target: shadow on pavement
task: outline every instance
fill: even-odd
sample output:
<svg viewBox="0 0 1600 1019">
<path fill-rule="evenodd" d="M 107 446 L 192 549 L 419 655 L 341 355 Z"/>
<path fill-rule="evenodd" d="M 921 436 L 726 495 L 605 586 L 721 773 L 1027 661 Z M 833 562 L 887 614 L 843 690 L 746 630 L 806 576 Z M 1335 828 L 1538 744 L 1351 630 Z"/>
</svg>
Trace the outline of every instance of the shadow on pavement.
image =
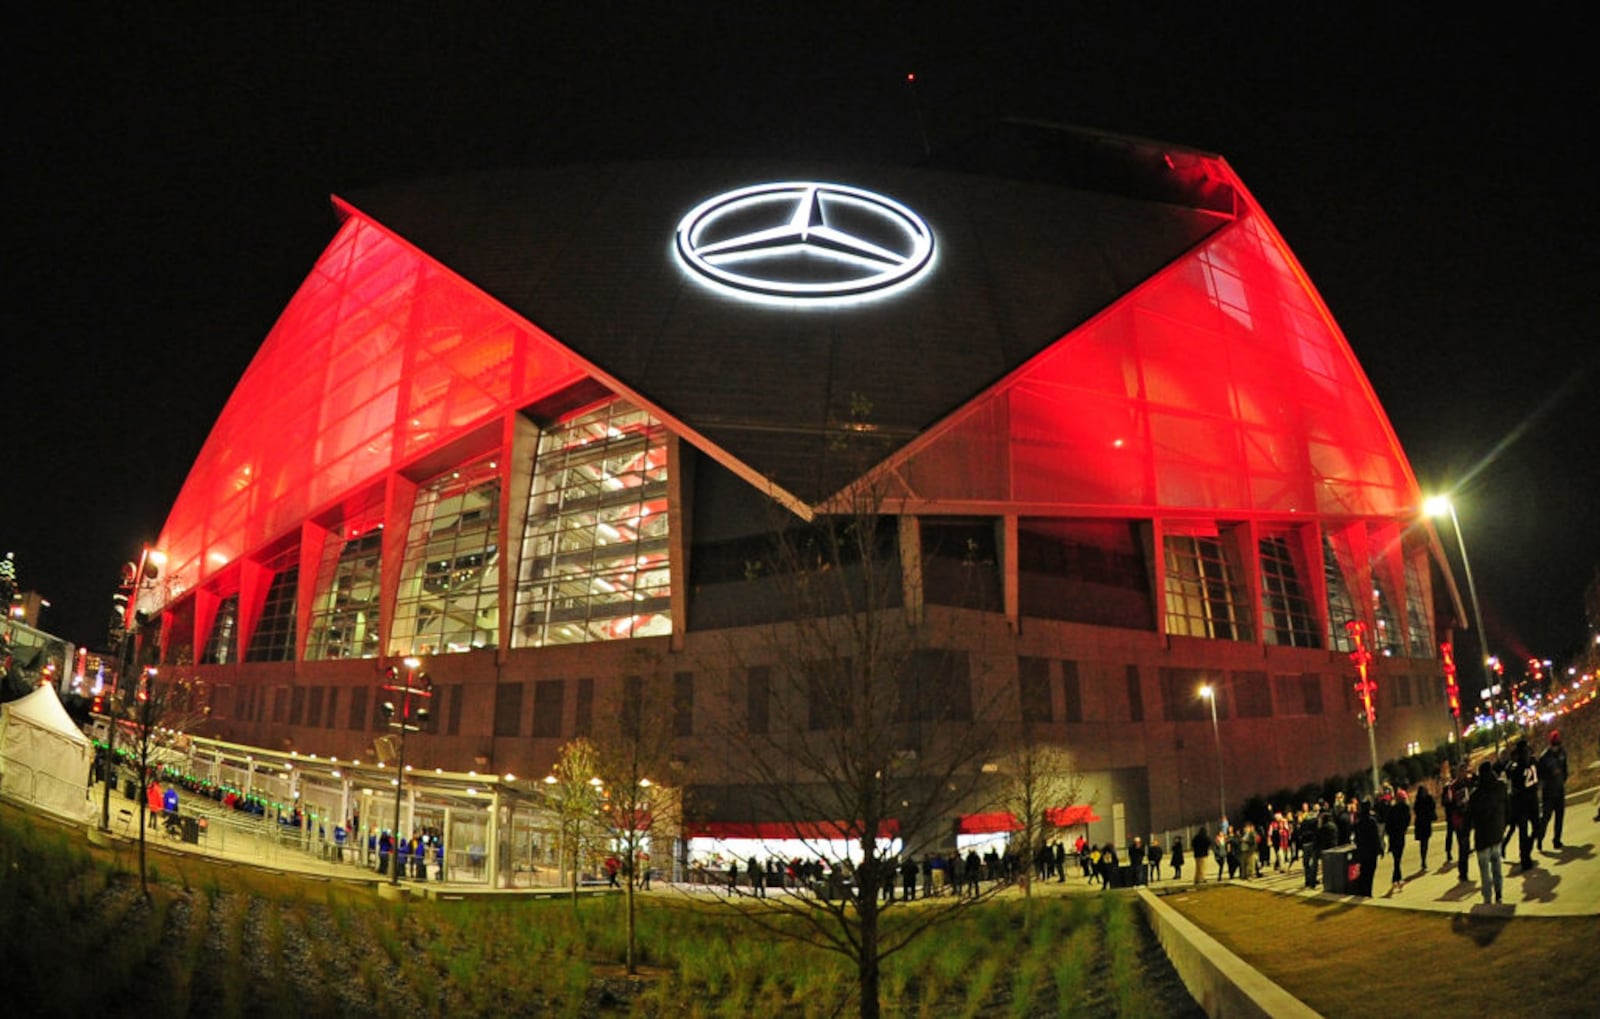
<svg viewBox="0 0 1600 1019">
<path fill-rule="evenodd" d="M 1459 881 L 1450 888 L 1436 898 L 1436 901 L 1445 902 L 1458 902 L 1478 896 L 1478 889 L 1475 882 L 1469 881 Z"/>
<path fill-rule="evenodd" d="M 1524 902 L 1554 902 L 1556 898 L 1556 887 L 1561 883 L 1561 878 L 1542 868 L 1519 872 L 1516 876 L 1521 882 L 1520 900 Z"/>
</svg>

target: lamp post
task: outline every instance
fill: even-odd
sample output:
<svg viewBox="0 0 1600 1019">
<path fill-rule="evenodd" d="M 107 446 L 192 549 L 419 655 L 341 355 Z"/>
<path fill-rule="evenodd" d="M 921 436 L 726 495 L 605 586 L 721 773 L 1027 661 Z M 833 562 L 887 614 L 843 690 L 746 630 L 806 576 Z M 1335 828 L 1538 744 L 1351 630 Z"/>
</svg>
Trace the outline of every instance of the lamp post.
<svg viewBox="0 0 1600 1019">
<path fill-rule="evenodd" d="M 1227 818 L 1225 789 L 1223 769 L 1224 763 L 1216 703 L 1216 694 L 1211 684 L 1201 685 L 1200 695 L 1209 702 L 1218 762 L 1219 804 L 1219 820 L 1225 823 Z"/>
<path fill-rule="evenodd" d="M 402 659 L 407 672 L 404 686 L 398 685 L 399 673 L 394 665 L 389 666 L 386 674 L 389 681 L 383 688 L 399 695 L 399 707 L 392 701 L 385 702 L 382 709 L 389 720 L 389 727 L 400 731 L 394 815 L 394 847 L 392 853 L 391 884 L 398 885 L 400 877 L 399 841 L 401 837 L 401 816 L 405 755 L 406 733 L 419 730 L 428 717 L 428 707 L 419 704 L 413 711 L 412 700 L 414 696 L 423 699 L 431 698 L 431 680 L 426 672 L 417 672 L 422 662 L 413 656 Z"/>
<path fill-rule="evenodd" d="M 1367 627 L 1363 621 L 1351 620 L 1344 625 L 1356 649 L 1349 656 L 1358 673 L 1358 682 L 1354 685 L 1362 703 L 1361 715 L 1369 740 L 1373 785 L 1373 797 L 1377 797 L 1382 785 L 1375 740 L 1375 718 L 1377 686 L 1370 673 L 1373 656 L 1366 646 L 1365 638 Z"/>
<path fill-rule="evenodd" d="M 1490 661 L 1486 634 L 1483 627 L 1481 611 L 1461 526 L 1452 500 L 1445 495 L 1426 498 L 1423 508 L 1426 515 L 1433 517 L 1448 515 L 1452 524 L 1468 585 L 1470 600 L 1474 618 L 1473 624 L 1477 632 L 1480 645 L 1480 665 L 1483 670 L 1484 689 L 1488 689 L 1494 682 L 1490 674 Z M 1501 741 L 1499 725 L 1497 721 L 1494 726 L 1497 753 L 1501 752 Z"/>
</svg>

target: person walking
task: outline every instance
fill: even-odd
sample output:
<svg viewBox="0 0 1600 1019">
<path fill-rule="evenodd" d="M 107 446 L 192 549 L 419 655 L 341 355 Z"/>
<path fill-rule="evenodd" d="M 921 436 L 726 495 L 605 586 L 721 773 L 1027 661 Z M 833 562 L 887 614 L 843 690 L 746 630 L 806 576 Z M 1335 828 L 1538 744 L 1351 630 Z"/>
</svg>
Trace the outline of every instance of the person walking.
<svg viewBox="0 0 1600 1019">
<path fill-rule="evenodd" d="M 1563 847 L 1562 837 L 1564 818 L 1565 785 L 1568 773 L 1567 755 L 1559 731 L 1553 730 L 1549 734 L 1547 748 L 1539 759 L 1539 774 L 1542 797 L 1542 807 L 1536 840 L 1537 846 L 1542 852 L 1544 839 L 1547 833 L 1552 836 L 1552 849 L 1560 851 Z M 1554 823 L 1553 832 L 1549 827 L 1553 818 Z"/>
<path fill-rule="evenodd" d="M 1316 846 L 1318 828 L 1317 817 L 1308 812 L 1301 815 L 1294 834 L 1303 866 L 1304 888 L 1311 889 L 1318 887 L 1320 855 Z"/>
<path fill-rule="evenodd" d="M 1461 794 L 1465 786 L 1465 764 L 1446 764 L 1441 775 L 1441 789 L 1439 802 L 1444 818 L 1444 847 L 1446 855 L 1445 861 L 1447 865 L 1454 861 L 1453 851 L 1465 855 L 1466 851 L 1462 835 L 1465 829 L 1465 801 Z"/>
<path fill-rule="evenodd" d="M 1405 884 L 1402 868 L 1402 859 L 1407 835 L 1412 823 L 1412 813 L 1405 790 L 1401 788 L 1394 791 L 1384 823 L 1386 840 L 1393 863 L 1391 878 L 1391 892 L 1403 889 Z"/>
<path fill-rule="evenodd" d="M 1477 781 L 1472 790 L 1468 806 L 1471 831 L 1476 845 L 1480 879 L 1480 890 L 1484 903 L 1497 903 L 1502 902 L 1502 849 L 1501 834 L 1506 828 L 1507 794 L 1505 785 L 1496 773 L 1492 764 L 1486 760 L 1480 764 Z"/>
<path fill-rule="evenodd" d="M 1535 834 L 1539 821 L 1539 768 L 1533 758 L 1531 748 L 1525 739 L 1519 739 L 1507 770 L 1510 789 L 1509 796 L 1510 820 L 1516 831 L 1518 842 L 1520 872 L 1524 873 L 1533 868 L 1532 854 Z M 1508 844 L 1510 834 L 1508 830 L 1502 849 Z"/>
<path fill-rule="evenodd" d="M 1170 855 L 1170 861 L 1173 871 L 1173 880 L 1181 880 L 1181 873 L 1185 860 L 1184 836 L 1180 835 L 1174 842 L 1172 851 Z"/>
<path fill-rule="evenodd" d="M 1414 835 L 1418 845 L 1420 860 L 1419 873 L 1425 873 L 1427 869 L 1428 844 L 1431 839 L 1432 829 L 1437 817 L 1437 809 L 1435 800 L 1425 784 L 1418 782 L 1413 800 Z"/>
<path fill-rule="evenodd" d="M 1194 862 L 1194 876 L 1193 883 L 1198 886 L 1204 882 L 1204 864 L 1211 851 L 1212 841 L 1205 827 L 1201 826 L 1194 835 L 1191 844 L 1191 849 Z"/>
<path fill-rule="evenodd" d="M 1464 761 L 1454 770 L 1450 785 L 1446 791 L 1450 797 L 1447 809 L 1447 824 L 1455 836 L 1459 883 L 1468 882 L 1468 859 L 1472 836 L 1472 827 L 1469 815 L 1472 784 L 1468 763 Z M 1447 863 L 1448 859 L 1448 845 L 1447 841 Z"/>
<path fill-rule="evenodd" d="M 1154 881 L 1159 881 L 1161 863 L 1164 855 L 1164 849 L 1159 841 L 1152 837 L 1147 853 L 1149 880 Z"/>
</svg>

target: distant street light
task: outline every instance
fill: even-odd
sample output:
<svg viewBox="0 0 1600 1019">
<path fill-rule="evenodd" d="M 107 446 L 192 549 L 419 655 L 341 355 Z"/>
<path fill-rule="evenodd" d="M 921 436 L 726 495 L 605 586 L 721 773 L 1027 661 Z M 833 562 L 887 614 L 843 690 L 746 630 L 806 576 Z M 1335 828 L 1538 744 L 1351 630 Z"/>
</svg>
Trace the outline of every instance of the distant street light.
<svg viewBox="0 0 1600 1019">
<path fill-rule="evenodd" d="M 1486 634 L 1483 627 L 1481 611 L 1462 530 L 1453 502 L 1446 496 L 1440 495 L 1427 498 L 1423 506 L 1424 513 L 1430 517 L 1449 516 L 1454 530 L 1468 585 L 1475 627 L 1480 645 L 1480 664 L 1482 668 L 1485 691 L 1495 684 L 1490 674 L 1490 661 Z M 1500 729 L 1497 720 L 1494 725 L 1497 753 L 1502 750 Z"/>
<path fill-rule="evenodd" d="M 1200 687 L 1200 695 L 1209 702 L 1218 762 L 1219 808 L 1220 812 L 1219 819 L 1225 822 L 1227 815 L 1225 790 L 1223 770 L 1224 763 L 1216 703 L 1215 691 L 1211 685 L 1207 684 Z"/>
</svg>

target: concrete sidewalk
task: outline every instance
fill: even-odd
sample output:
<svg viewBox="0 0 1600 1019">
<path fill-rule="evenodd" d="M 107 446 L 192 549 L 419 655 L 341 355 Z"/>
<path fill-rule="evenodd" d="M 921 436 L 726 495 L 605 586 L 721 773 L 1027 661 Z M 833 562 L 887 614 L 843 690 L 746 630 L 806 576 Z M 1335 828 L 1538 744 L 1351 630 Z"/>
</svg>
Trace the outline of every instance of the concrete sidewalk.
<svg viewBox="0 0 1600 1019">
<path fill-rule="evenodd" d="M 1380 858 L 1372 898 L 1338 895 L 1305 888 L 1303 870 L 1298 863 L 1277 873 L 1268 867 L 1262 877 L 1250 881 L 1234 880 L 1230 884 L 1288 895 L 1318 896 L 1377 907 L 1502 916 L 1600 916 L 1600 823 L 1595 822 L 1594 789 L 1568 794 L 1562 850 L 1553 850 L 1553 832 L 1547 832 L 1544 851 L 1533 850 L 1534 867 L 1526 872 L 1514 865 L 1518 854 L 1517 838 L 1513 834 L 1503 866 L 1503 904 L 1485 904 L 1480 893 L 1476 853 L 1468 861 L 1467 882 L 1458 881 L 1458 863 L 1444 864 L 1443 829 L 1439 826 L 1429 844 L 1429 868 L 1422 871 L 1417 842 L 1408 837 L 1401 857 L 1403 884 L 1396 887 L 1390 880 L 1393 870 L 1392 856 Z M 1149 885 L 1156 894 L 1175 892 L 1193 886 L 1188 872 L 1182 880 L 1162 879 Z M 1208 875 L 1207 885 L 1215 884 L 1214 875 Z"/>
</svg>

